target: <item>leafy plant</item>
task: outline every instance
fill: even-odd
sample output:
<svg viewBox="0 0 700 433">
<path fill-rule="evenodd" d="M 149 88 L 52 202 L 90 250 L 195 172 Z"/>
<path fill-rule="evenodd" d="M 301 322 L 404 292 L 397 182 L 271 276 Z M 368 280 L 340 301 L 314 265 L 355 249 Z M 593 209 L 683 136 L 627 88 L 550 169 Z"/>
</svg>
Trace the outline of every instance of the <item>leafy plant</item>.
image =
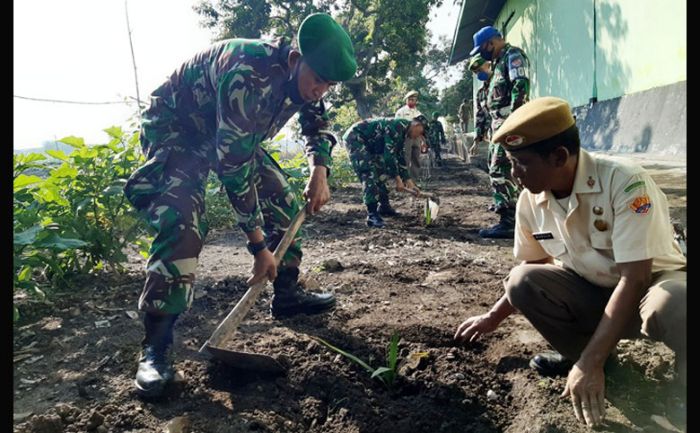
<svg viewBox="0 0 700 433">
<path fill-rule="evenodd" d="M 47 150 L 45 154 L 14 155 L 13 162 L 13 245 L 14 289 L 23 290 L 41 298 L 45 297 L 44 289 L 67 284 L 69 275 L 98 271 L 106 265 L 118 271 L 123 269 L 121 264 L 127 260 L 124 247 L 138 243 L 143 233 L 143 225 L 121 191 L 127 179 L 143 160 L 138 149 L 138 133 L 128 134 L 118 127 L 104 129 L 111 139 L 105 144 L 87 146 L 82 138 L 68 137 L 59 140 L 75 149 L 68 154 L 60 150 Z M 14 318 L 19 313 L 15 309 Z"/>
<path fill-rule="evenodd" d="M 388 388 L 392 387 L 398 374 L 397 370 L 398 362 L 398 344 L 400 340 L 400 336 L 394 332 L 386 350 L 386 365 L 377 368 L 373 368 L 367 363 L 356 356 L 332 345 L 319 337 L 312 337 L 332 350 L 346 357 L 361 366 L 371 374 L 371 378 L 377 378 Z"/>
</svg>

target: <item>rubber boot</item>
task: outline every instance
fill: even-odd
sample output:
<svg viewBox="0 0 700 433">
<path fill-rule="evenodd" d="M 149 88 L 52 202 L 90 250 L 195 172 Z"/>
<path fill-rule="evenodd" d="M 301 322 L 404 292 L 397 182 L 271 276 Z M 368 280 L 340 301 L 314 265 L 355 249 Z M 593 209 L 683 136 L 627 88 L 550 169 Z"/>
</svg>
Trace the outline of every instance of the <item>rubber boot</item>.
<svg viewBox="0 0 700 433">
<path fill-rule="evenodd" d="M 382 197 L 379 204 L 378 208 L 378 212 L 380 216 L 385 217 L 395 217 L 399 215 L 397 211 L 391 207 L 388 197 Z"/>
<path fill-rule="evenodd" d="M 275 318 L 286 317 L 301 314 L 315 314 L 324 312 L 331 309 L 335 306 L 335 296 L 329 293 L 324 293 L 318 294 L 305 292 L 298 282 L 299 268 L 286 267 L 279 268 L 277 277 L 273 283 L 274 293 L 271 304 L 271 313 Z"/>
<path fill-rule="evenodd" d="M 144 318 L 146 336 L 142 342 L 142 349 L 135 381 L 135 385 L 139 394 L 145 397 L 156 397 L 161 395 L 166 385 L 174 379 L 174 372 L 169 354 L 169 349 L 173 342 L 173 330 L 175 321 L 178 315 L 155 315 L 147 313 Z"/>
<path fill-rule="evenodd" d="M 515 215 L 515 210 L 511 208 L 505 208 L 497 211 L 500 215 L 500 219 L 499 223 L 487 229 L 483 229 L 479 231 L 479 236 L 483 238 L 492 238 L 511 239 L 514 237 Z"/>
<path fill-rule="evenodd" d="M 367 205 L 368 216 L 366 222 L 367 226 L 375 228 L 383 228 L 384 224 L 383 220 L 378 211 L 377 208 L 378 207 L 376 203 Z"/>
</svg>

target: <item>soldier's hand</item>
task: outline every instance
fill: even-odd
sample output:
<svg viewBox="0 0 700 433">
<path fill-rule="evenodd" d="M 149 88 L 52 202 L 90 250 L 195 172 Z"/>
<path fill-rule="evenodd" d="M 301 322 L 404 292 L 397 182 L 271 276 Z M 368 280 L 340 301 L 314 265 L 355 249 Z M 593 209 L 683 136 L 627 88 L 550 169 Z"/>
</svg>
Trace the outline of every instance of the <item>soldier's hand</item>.
<svg viewBox="0 0 700 433">
<path fill-rule="evenodd" d="M 401 192 L 404 191 L 405 187 L 403 182 L 400 176 L 398 176 L 395 178 L 396 184 L 396 190 L 397 192 Z"/>
<path fill-rule="evenodd" d="M 321 207 L 329 201 L 331 196 L 327 180 L 327 168 L 323 166 L 313 166 L 311 170 L 311 175 L 303 193 L 304 198 L 306 198 L 308 202 L 307 207 L 307 212 L 312 215 L 320 211 Z"/>
<path fill-rule="evenodd" d="M 420 190 L 416 185 L 412 179 L 408 179 L 405 183 L 405 187 L 409 189 L 411 189 L 417 192 L 420 192 Z"/>
<path fill-rule="evenodd" d="M 277 275 L 277 268 L 273 254 L 269 249 L 265 248 L 256 254 L 254 258 L 253 268 L 251 270 L 252 276 L 247 281 L 250 287 L 266 279 L 273 282 Z"/>
</svg>

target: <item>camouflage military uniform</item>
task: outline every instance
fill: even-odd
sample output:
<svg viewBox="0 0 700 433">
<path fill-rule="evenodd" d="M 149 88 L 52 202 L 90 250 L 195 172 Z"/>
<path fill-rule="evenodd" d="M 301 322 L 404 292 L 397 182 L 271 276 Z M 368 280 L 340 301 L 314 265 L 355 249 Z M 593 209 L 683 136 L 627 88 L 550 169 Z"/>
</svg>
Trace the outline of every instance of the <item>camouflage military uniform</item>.
<svg viewBox="0 0 700 433">
<path fill-rule="evenodd" d="M 428 139 L 430 147 L 434 150 L 436 159 L 437 161 L 441 161 L 441 145 L 446 143 L 446 140 L 442 123 L 438 120 L 431 120 L 428 125 Z"/>
<path fill-rule="evenodd" d="M 464 102 L 460 104 L 458 112 L 458 116 L 460 120 L 460 126 L 463 134 L 468 132 L 469 119 L 471 118 L 472 105 L 469 102 Z"/>
<path fill-rule="evenodd" d="M 363 186 L 363 201 L 369 207 L 388 200 L 388 191 L 384 181 L 400 176 L 404 181 L 410 179 L 404 156 L 404 142 L 411 120 L 399 118 L 376 118 L 361 121 L 356 123 L 349 128 L 342 137 L 348 150 L 352 166 Z"/>
<path fill-rule="evenodd" d="M 239 226 L 246 233 L 263 228 L 269 248 L 274 249 L 300 206 L 282 170 L 260 147 L 261 141 L 273 137 L 295 113 L 300 112 L 301 132 L 307 137 L 306 152 L 317 165 L 330 167 L 332 149 L 335 143 L 332 135 L 321 130 L 328 124 L 323 102 L 299 104 L 293 102 L 288 91 L 290 73 L 287 61 L 290 45 L 286 40 L 269 41 L 230 39 L 218 43 L 196 55 L 175 71 L 166 82 L 151 94 L 151 105 L 142 115 L 141 145 L 148 161 L 133 173 L 125 188 L 126 197 L 146 218 L 149 224 L 157 233 L 149 253 L 146 285 L 139 301 L 139 309 L 149 312 L 177 314 L 187 309 L 192 301 L 192 288 L 197 260 L 207 232 L 204 197 L 206 180 L 210 169 L 215 170 L 226 190 Z M 302 256 L 300 242 L 297 238 L 285 255 L 280 266 L 298 267 Z"/>
<path fill-rule="evenodd" d="M 493 74 L 489 82 L 486 106 L 490 117 L 492 137 L 510 113 L 528 101 L 530 85 L 528 75 L 529 60 L 521 49 L 506 43 L 492 65 Z M 518 198 L 519 192 L 517 185 L 512 181 L 510 173 L 511 165 L 502 147 L 497 143 L 490 143 L 488 152 L 489 170 L 493 192 L 493 197 L 497 212 L 503 209 L 514 209 Z"/>
<path fill-rule="evenodd" d="M 490 80 L 483 82 L 477 92 L 475 119 L 475 137 L 485 138 L 490 130 L 490 116 L 486 107 L 486 103 L 487 99 Z"/>
</svg>

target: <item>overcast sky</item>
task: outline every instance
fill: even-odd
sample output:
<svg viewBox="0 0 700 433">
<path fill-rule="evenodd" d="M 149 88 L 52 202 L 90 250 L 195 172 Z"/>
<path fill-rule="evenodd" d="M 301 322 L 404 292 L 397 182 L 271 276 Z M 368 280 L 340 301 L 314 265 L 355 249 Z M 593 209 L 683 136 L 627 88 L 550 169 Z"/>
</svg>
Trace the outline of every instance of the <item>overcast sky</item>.
<svg viewBox="0 0 700 433">
<path fill-rule="evenodd" d="M 136 96 L 134 76 L 126 23 L 124 0 L 14 0 L 14 95 L 32 98 L 94 102 L 117 101 Z M 199 26 L 199 16 L 192 10 L 193 0 L 131 0 L 128 4 L 141 98 L 145 99 L 180 63 L 210 43 L 213 34 Z M 14 148 L 39 147 L 45 141 L 72 135 L 84 137 L 88 143 L 104 142 L 108 136 L 101 130 L 110 126 L 125 124 L 136 108 L 124 104 L 108 105 L 81 105 L 24 100 L 14 97 Z M 440 10 L 432 14 L 429 27 L 435 35 L 446 34 L 451 40 L 459 9 L 453 0 L 446 0 Z"/>
</svg>

